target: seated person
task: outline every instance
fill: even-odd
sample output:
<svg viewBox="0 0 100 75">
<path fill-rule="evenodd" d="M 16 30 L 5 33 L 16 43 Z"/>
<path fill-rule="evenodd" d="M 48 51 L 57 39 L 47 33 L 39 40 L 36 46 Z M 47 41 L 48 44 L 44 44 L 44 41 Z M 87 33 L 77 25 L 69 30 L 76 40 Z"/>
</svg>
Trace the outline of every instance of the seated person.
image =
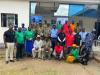
<svg viewBox="0 0 100 75">
<path fill-rule="evenodd" d="M 51 55 L 52 51 L 51 42 L 48 36 L 47 38 L 46 36 L 45 40 L 44 45 L 45 43 L 43 54 L 43 59 L 51 59 Z"/>
<path fill-rule="evenodd" d="M 93 42 L 93 38 L 91 33 L 87 33 L 84 45 L 83 46 L 83 47 L 80 52 L 80 63 L 84 65 L 87 65 L 90 58 L 91 53 L 92 49 Z"/>
<path fill-rule="evenodd" d="M 69 62 L 73 62 L 77 60 L 78 58 L 78 52 L 79 54 L 76 44 L 73 44 L 71 51 L 71 52 L 67 57 L 67 61 Z"/>
<path fill-rule="evenodd" d="M 63 57 L 63 46 L 60 46 L 59 43 L 57 43 L 54 49 L 54 50 L 53 54 L 55 58 L 60 59 Z"/>
<path fill-rule="evenodd" d="M 43 49 L 43 43 L 40 37 L 40 35 L 37 35 L 37 37 L 35 41 L 34 42 L 34 49 L 33 47 L 32 52 L 33 58 L 35 58 L 37 53 L 38 53 L 38 58 L 42 58 L 43 57 L 42 53 Z"/>
<path fill-rule="evenodd" d="M 89 60 L 89 55 L 90 55 L 88 51 L 88 48 L 85 47 L 85 44 L 84 47 L 81 51 L 79 55 L 79 62 L 83 65 L 87 65 Z"/>
</svg>

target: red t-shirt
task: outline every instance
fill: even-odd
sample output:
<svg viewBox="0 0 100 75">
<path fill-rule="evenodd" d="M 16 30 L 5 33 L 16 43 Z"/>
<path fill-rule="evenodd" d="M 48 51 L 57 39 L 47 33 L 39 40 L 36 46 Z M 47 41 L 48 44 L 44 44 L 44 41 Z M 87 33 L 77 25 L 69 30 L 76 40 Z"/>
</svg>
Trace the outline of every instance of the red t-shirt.
<svg viewBox="0 0 100 75">
<path fill-rule="evenodd" d="M 54 50 L 56 50 L 54 51 L 58 54 L 60 54 L 63 49 L 63 46 L 60 46 L 56 45 Z"/>
<path fill-rule="evenodd" d="M 66 45 L 67 47 L 71 47 L 73 45 L 74 41 L 74 35 L 72 34 L 67 34 L 66 39 Z"/>
<path fill-rule="evenodd" d="M 65 24 L 63 26 L 64 33 L 67 35 L 69 32 L 68 26 L 69 25 Z"/>
</svg>

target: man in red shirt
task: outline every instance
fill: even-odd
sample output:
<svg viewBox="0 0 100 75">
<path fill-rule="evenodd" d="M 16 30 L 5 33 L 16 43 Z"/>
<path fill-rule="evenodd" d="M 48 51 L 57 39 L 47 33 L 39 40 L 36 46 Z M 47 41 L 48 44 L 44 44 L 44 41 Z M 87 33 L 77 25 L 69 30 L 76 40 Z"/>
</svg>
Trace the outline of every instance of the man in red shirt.
<svg viewBox="0 0 100 75">
<path fill-rule="evenodd" d="M 63 57 L 63 46 L 60 46 L 58 42 L 56 46 L 55 46 L 53 54 L 55 58 L 60 59 Z"/>
</svg>

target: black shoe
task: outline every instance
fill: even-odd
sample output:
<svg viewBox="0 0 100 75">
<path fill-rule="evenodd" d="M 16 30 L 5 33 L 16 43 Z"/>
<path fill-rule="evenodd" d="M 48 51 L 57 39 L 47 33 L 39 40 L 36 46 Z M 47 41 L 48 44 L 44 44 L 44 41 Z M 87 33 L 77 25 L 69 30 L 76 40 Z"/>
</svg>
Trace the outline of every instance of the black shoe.
<svg viewBox="0 0 100 75">
<path fill-rule="evenodd" d="M 16 62 L 14 60 L 10 60 L 10 62 Z"/>
<path fill-rule="evenodd" d="M 10 62 L 8 61 L 4 62 L 7 64 Z"/>
<path fill-rule="evenodd" d="M 16 61 L 19 61 L 19 59 L 16 59 Z"/>
</svg>

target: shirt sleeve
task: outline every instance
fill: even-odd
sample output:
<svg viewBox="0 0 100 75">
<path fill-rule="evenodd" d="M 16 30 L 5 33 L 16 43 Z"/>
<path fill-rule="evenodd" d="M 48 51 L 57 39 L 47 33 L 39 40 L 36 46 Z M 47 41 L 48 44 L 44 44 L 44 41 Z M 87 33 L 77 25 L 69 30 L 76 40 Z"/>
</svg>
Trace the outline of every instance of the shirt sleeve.
<svg viewBox="0 0 100 75">
<path fill-rule="evenodd" d="M 6 42 L 6 33 L 5 31 L 3 36 L 4 42 Z"/>
<path fill-rule="evenodd" d="M 33 46 L 35 49 L 36 47 L 36 41 L 35 39 Z"/>
</svg>

